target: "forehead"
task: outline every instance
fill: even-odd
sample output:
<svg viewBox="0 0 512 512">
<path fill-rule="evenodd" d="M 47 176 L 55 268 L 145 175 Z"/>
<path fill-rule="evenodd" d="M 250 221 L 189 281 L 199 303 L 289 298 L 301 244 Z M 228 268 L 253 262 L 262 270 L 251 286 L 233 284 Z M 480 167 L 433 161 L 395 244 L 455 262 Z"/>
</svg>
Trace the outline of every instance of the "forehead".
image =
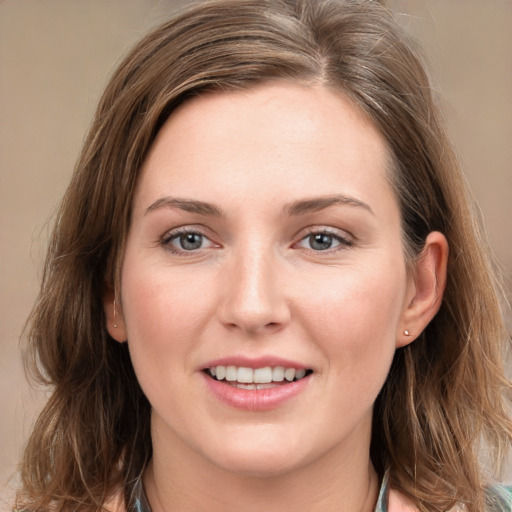
<svg viewBox="0 0 512 512">
<path fill-rule="evenodd" d="M 327 194 L 343 180 L 345 189 L 355 188 L 357 193 L 366 188 L 389 187 L 387 176 L 390 159 L 385 140 L 370 120 L 342 93 L 319 86 L 306 87 L 279 83 L 262 86 L 242 92 L 212 93 L 192 99 L 178 108 L 163 126 L 145 161 L 139 182 L 139 193 L 156 197 L 162 189 L 172 190 L 179 189 L 180 195 L 199 195 L 205 190 L 223 192 L 236 187 L 236 193 L 250 197 L 256 189 L 265 188 L 269 190 L 286 189 L 293 195 L 305 195 L 314 184 L 314 193 Z"/>
</svg>

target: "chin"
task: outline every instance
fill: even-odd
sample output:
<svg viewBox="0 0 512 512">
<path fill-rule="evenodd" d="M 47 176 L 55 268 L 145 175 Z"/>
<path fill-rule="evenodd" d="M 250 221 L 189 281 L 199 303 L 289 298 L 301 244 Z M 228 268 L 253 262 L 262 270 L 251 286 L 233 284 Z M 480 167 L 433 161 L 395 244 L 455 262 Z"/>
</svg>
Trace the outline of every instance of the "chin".
<svg viewBox="0 0 512 512">
<path fill-rule="evenodd" d="M 309 460 L 306 454 L 299 451 L 296 446 L 292 446 L 281 439 L 274 442 L 265 443 L 262 439 L 258 443 L 246 441 L 226 446 L 226 442 L 218 452 L 209 455 L 211 463 L 225 471 L 247 477 L 265 478 L 278 477 L 291 473 L 308 464 Z"/>
<path fill-rule="evenodd" d="M 213 462 L 223 470 L 243 477 L 258 478 L 262 479 L 267 478 L 273 478 L 280 477 L 293 472 L 302 466 L 299 461 L 290 461 L 288 457 L 272 456 L 274 457 L 252 455 L 244 454 L 244 455 L 220 465 L 218 461 Z"/>
</svg>

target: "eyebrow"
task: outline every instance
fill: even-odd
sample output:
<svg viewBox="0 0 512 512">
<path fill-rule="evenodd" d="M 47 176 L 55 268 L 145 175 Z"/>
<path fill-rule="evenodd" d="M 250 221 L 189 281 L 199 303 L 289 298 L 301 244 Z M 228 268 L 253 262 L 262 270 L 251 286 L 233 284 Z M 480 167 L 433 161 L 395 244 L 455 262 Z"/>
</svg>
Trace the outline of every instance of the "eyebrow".
<svg viewBox="0 0 512 512">
<path fill-rule="evenodd" d="M 358 199 L 349 196 L 341 195 L 333 195 L 331 196 L 326 196 L 296 201 L 291 203 L 285 207 L 285 209 L 289 215 L 294 216 L 306 213 L 319 211 L 335 205 L 345 205 L 362 208 L 374 215 L 374 212 L 368 204 Z"/>
<path fill-rule="evenodd" d="M 155 210 L 162 208 L 175 208 L 192 213 L 195 213 L 208 216 L 221 217 L 225 216 L 224 212 L 221 209 L 214 205 L 206 202 L 195 200 L 177 198 L 166 196 L 158 199 L 146 209 L 145 214 L 147 214 Z"/>
<path fill-rule="evenodd" d="M 343 195 L 332 195 L 295 201 L 285 206 L 284 211 L 291 216 L 297 216 L 306 213 L 319 211 L 337 205 L 345 205 L 362 208 L 374 215 L 374 212 L 368 204 L 358 199 Z M 218 217 L 225 217 L 225 213 L 218 207 L 213 204 L 203 201 L 170 197 L 169 195 L 158 199 L 146 209 L 145 214 L 161 208 L 175 208 L 192 213 L 203 215 Z"/>
</svg>

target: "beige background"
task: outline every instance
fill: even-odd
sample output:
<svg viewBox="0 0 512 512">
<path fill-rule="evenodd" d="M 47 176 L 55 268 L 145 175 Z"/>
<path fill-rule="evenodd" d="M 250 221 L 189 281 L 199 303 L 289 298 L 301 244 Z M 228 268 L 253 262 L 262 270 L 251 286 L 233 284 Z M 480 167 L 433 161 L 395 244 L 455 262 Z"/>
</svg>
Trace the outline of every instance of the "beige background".
<svg viewBox="0 0 512 512">
<path fill-rule="evenodd" d="M 6 498 L 14 485 L 14 474 L 21 447 L 44 393 L 30 389 L 26 384 L 20 361 L 18 342 L 21 330 L 37 291 L 49 222 L 70 177 L 71 170 L 100 93 L 112 68 L 126 49 L 153 25 L 164 20 L 177 5 L 187 1 L 141 0 L 0 0 L 0 371 L 0 510 L 10 508 L 1 500 Z M 391 4 L 404 25 L 423 42 L 432 65 L 436 83 L 445 100 L 447 118 L 470 181 L 481 205 L 492 245 L 510 280 L 512 269 L 512 234 L 510 230 L 512 178 L 512 0 L 393 0 Z"/>
</svg>

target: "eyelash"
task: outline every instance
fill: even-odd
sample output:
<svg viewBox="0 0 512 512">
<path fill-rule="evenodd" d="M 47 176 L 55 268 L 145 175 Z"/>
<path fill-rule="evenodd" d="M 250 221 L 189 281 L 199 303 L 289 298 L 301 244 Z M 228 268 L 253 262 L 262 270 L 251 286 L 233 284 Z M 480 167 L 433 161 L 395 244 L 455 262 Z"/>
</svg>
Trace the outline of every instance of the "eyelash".
<svg viewBox="0 0 512 512">
<path fill-rule="evenodd" d="M 323 253 L 325 254 L 329 254 L 354 246 L 354 241 L 350 238 L 346 236 L 342 236 L 338 231 L 325 228 L 320 229 L 311 229 L 293 246 L 296 246 L 308 240 L 311 242 L 312 238 L 321 235 L 329 237 L 338 243 L 336 246 L 327 248 L 322 250 L 320 249 L 315 250 L 315 249 L 304 247 L 307 251 L 316 255 Z"/>
<path fill-rule="evenodd" d="M 328 247 L 324 249 L 317 249 L 302 247 L 310 253 L 318 254 L 323 253 L 328 254 L 354 246 L 354 241 L 348 237 L 340 235 L 337 231 L 324 228 L 322 229 L 312 229 L 302 236 L 299 241 L 293 244 L 292 247 L 296 247 L 307 240 L 312 241 L 312 237 L 321 236 L 326 236 L 339 243 L 333 247 Z M 206 248 L 200 247 L 188 250 L 183 248 L 179 249 L 173 246 L 172 242 L 179 239 L 184 236 L 191 235 L 195 235 L 201 237 L 201 246 L 206 239 L 214 247 L 215 245 L 205 234 L 198 230 L 184 227 L 165 233 L 161 238 L 159 243 L 172 253 L 181 256 L 185 256 L 189 254 L 193 254 L 200 250 Z M 213 247 L 208 247 L 205 249 L 210 249 Z"/>
<path fill-rule="evenodd" d="M 193 254 L 200 249 L 205 249 L 201 247 L 197 249 L 181 249 L 175 248 L 172 244 L 172 240 L 179 240 L 181 237 L 189 235 L 196 235 L 201 237 L 201 244 L 206 240 L 215 245 L 207 236 L 200 231 L 195 229 L 187 228 L 179 228 L 166 233 L 162 236 L 160 240 L 160 244 L 165 247 L 165 249 L 176 255 L 181 256 L 185 256 L 189 254 Z M 208 247 L 208 249 L 212 247 Z"/>
</svg>

